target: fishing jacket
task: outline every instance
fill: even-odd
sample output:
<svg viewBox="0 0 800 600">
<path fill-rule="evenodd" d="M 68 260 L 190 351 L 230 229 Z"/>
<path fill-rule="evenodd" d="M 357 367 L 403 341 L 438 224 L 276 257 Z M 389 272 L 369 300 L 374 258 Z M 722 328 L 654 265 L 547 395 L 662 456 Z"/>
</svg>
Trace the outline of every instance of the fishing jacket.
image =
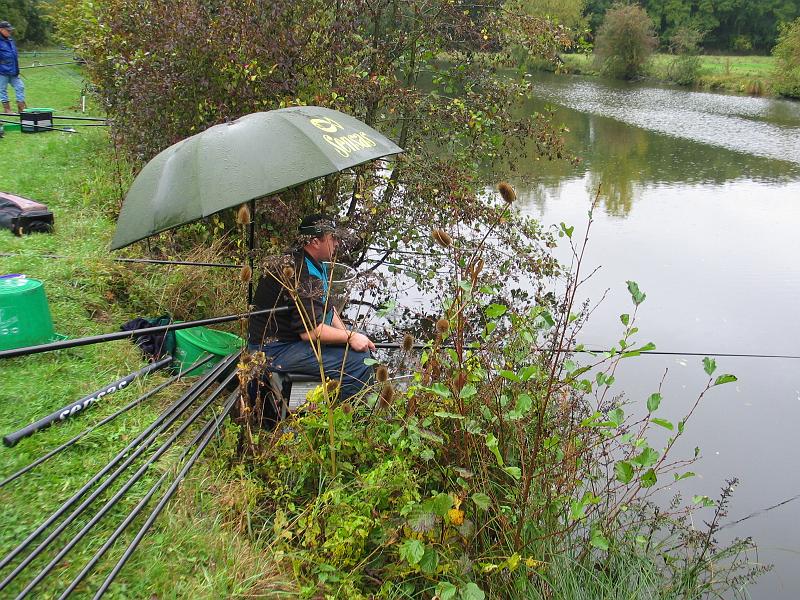
<svg viewBox="0 0 800 600">
<path fill-rule="evenodd" d="M 9 76 L 18 76 L 20 72 L 19 67 L 17 48 L 12 38 L 5 38 L 0 34 L 0 75 Z"/>
</svg>

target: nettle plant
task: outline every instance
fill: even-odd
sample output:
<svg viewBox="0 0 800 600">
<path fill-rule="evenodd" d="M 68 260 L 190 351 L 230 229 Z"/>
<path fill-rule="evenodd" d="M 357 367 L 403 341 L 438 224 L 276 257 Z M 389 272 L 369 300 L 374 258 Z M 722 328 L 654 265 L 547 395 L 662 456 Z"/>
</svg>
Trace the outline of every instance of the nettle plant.
<svg viewBox="0 0 800 600">
<path fill-rule="evenodd" d="M 491 242 L 492 230 L 508 219 L 514 190 L 503 190 L 507 203 L 497 209 L 497 220 L 475 240 L 435 228 L 431 237 L 451 275 L 450 291 L 409 385 L 401 386 L 381 367 L 375 388 L 356 401 L 341 403 L 322 386 L 313 395 L 311 407 L 264 443 L 253 465 L 265 482 L 260 500 L 266 526 L 270 522 L 278 557 L 290 563 L 306 597 L 329 593 L 341 597 L 531 598 L 553 596 L 570 576 L 581 586 L 630 585 L 652 597 L 693 597 L 734 587 L 756 574 L 745 562 L 749 539 L 720 549 L 713 540 L 733 485 L 727 487 L 707 531 L 696 532 L 686 519 L 691 509 L 716 506 L 713 500 L 699 495 L 689 507 L 681 507 L 679 498 L 660 508 L 651 497 L 668 483 L 693 476 L 688 468 L 698 455 L 675 459 L 670 455 L 700 400 L 713 388 L 735 380 L 733 375 L 716 376 L 713 359 L 703 361 L 709 381 L 683 418 L 676 423 L 659 417 L 661 386 L 648 399 L 639 416 L 610 392 L 618 365 L 655 346 L 636 343 L 636 316 L 645 296 L 634 282 L 628 282 L 634 309 L 621 317 L 623 333 L 617 346 L 600 355 L 584 354 L 574 341 L 589 311 L 574 309 L 582 258 L 588 237 L 574 250 L 575 266 L 560 301 L 513 304 L 496 276 L 486 277 L 482 269 L 497 249 Z M 664 447 L 651 446 L 649 433 L 654 427 L 670 433 Z M 571 243 L 574 230 L 562 224 L 559 232 Z M 582 365 L 576 356 L 592 357 Z"/>
</svg>

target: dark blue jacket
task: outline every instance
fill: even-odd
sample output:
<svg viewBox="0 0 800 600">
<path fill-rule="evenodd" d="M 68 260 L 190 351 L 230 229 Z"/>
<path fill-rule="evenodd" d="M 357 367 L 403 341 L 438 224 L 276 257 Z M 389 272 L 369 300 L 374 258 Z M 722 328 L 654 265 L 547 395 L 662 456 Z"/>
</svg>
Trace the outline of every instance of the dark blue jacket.
<svg viewBox="0 0 800 600">
<path fill-rule="evenodd" d="M 12 38 L 5 38 L 0 34 L 0 75 L 13 76 L 18 76 L 20 72 L 19 70 L 18 53 L 14 42 Z"/>
</svg>

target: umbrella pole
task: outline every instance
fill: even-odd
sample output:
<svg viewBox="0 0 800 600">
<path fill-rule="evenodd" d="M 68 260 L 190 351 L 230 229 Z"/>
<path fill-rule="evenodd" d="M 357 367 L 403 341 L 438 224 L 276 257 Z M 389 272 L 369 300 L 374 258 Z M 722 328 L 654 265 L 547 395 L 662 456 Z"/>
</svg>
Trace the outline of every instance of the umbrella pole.
<svg viewBox="0 0 800 600">
<path fill-rule="evenodd" d="M 253 279 L 254 255 L 255 242 L 254 238 L 255 234 L 256 208 L 256 204 L 255 200 L 250 200 L 250 209 L 251 217 L 248 232 L 248 263 L 250 267 L 251 275 L 248 284 L 248 312 L 253 303 Z"/>
</svg>

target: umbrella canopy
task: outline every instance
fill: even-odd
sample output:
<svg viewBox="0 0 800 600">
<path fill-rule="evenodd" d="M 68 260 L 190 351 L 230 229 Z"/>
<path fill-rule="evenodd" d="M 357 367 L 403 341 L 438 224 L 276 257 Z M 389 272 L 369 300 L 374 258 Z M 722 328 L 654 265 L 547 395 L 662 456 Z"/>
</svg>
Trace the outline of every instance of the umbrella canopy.
<svg viewBox="0 0 800 600">
<path fill-rule="evenodd" d="M 135 179 L 124 200 L 110 249 L 118 249 L 157 233 L 213 214 L 256 198 L 267 196 L 318 178 L 382 157 L 402 152 L 401 148 L 384 136 L 357 119 L 340 112 L 322 107 L 303 106 L 250 114 L 230 123 L 217 125 L 173 145 L 149 161 Z"/>
</svg>

